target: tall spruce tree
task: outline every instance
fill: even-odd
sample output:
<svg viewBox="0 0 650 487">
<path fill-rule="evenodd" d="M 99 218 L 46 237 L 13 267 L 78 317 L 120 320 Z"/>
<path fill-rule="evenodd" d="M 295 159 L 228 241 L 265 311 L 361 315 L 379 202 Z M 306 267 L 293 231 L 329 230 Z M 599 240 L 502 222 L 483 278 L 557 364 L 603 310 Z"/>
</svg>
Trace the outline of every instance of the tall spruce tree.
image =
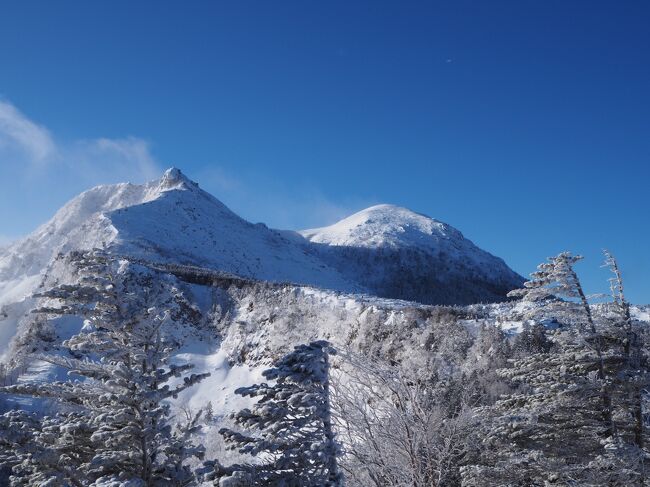
<svg viewBox="0 0 650 487">
<path fill-rule="evenodd" d="M 630 358 L 642 356 L 629 316 L 629 306 L 622 295 L 622 281 L 618 272 L 612 286 L 617 291 L 612 313 L 595 316 L 573 267 L 580 257 L 562 253 L 541 265 L 523 289 L 511 293 L 524 298 L 526 311 L 523 318 L 541 319 L 550 317 L 564 326 L 548 331 L 551 348 L 532 349 L 529 355 L 523 353 L 506 368 L 500 370 L 499 375 L 510 382 L 518 391 L 497 401 L 494 405 L 477 411 L 482 416 L 478 424 L 477 438 L 481 443 L 481 460 L 478 465 L 466 467 L 463 472 L 464 485 L 542 486 L 549 485 L 643 485 L 643 455 L 633 432 L 639 430 L 637 406 L 646 383 L 643 360 Z"/>
<path fill-rule="evenodd" d="M 135 274 L 130 273 L 126 262 L 117 262 L 100 251 L 72 255 L 80 275 L 79 284 L 58 286 L 40 296 L 60 302 L 60 306 L 44 308 L 38 311 L 47 315 L 78 315 L 87 319 L 82 332 L 65 341 L 59 354 L 39 357 L 44 360 L 67 369 L 75 380 L 47 384 L 35 383 L 20 384 L 4 388 L 2 392 L 51 399 L 64 411 L 71 411 L 76 414 L 60 414 L 41 424 L 33 434 L 43 436 L 45 432 L 61 431 L 68 442 L 65 446 L 86 453 L 75 458 L 57 448 L 50 448 L 47 455 L 34 455 L 29 444 L 24 448 L 17 448 L 13 459 L 15 476 L 11 479 L 15 485 L 36 485 L 48 469 L 75 485 L 188 485 L 194 476 L 183 461 L 190 455 L 202 456 L 202 448 L 192 444 L 186 432 L 196 428 L 196 420 L 182 433 L 174 432 L 168 400 L 205 378 L 208 374 L 187 374 L 193 365 L 174 365 L 169 363 L 170 355 L 179 345 L 162 331 L 170 313 L 155 307 L 154 280 L 139 281 Z M 67 470 L 56 471 L 51 464 L 67 466 Z M 53 474 L 43 483 L 59 481 Z M 69 434 L 75 428 L 84 434 Z"/>
<path fill-rule="evenodd" d="M 221 486 L 231 485 L 300 486 L 340 486 L 341 478 L 337 466 L 337 446 L 332 428 L 329 392 L 329 355 L 336 352 L 326 341 L 317 341 L 309 344 L 296 346 L 294 350 L 263 373 L 264 377 L 275 382 L 271 384 L 264 383 L 238 389 L 235 393 L 257 399 L 255 405 L 232 415 L 232 419 L 247 430 L 242 432 L 223 427 L 220 431 L 230 448 L 260 458 L 260 463 L 222 467 L 216 466 L 210 477 L 218 481 Z"/>
<path fill-rule="evenodd" d="M 607 386 L 612 399 L 612 420 L 613 434 L 603 442 L 605 451 L 590 464 L 590 469 L 595 479 L 601 480 L 606 479 L 613 485 L 643 486 L 647 484 L 648 454 L 646 443 L 647 434 L 644 416 L 644 406 L 650 381 L 650 365 L 643 338 L 647 333 L 646 329 L 632 318 L 631 307 L 625 296 L 622 274 L 615 258 L 609 251 L 605 250 L 605 266 L 613 273 L 610 279 L 611 301 L 606 307 L 600 325 L 603 342 L 607 344 L 604 357 L 605 371 L 607 378 Z"/>
</svg>

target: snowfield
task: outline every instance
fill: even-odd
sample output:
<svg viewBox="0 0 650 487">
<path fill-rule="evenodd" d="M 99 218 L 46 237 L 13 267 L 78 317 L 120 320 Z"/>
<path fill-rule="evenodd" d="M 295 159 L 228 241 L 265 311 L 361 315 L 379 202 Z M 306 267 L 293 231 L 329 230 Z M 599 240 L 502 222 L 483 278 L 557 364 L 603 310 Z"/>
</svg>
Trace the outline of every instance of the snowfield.
<svg viewBox="0 0 650 487">
<path fill-rule="evenodd" d="M 26 312 L 34 305 L 30 296 L 46 283 L 65 282 L 73 278 L 66 268 L 57 264 L 57 257 L 74 250 L 106 249 L 115 254 L 155 262 L 196 265 L 262 281 L 292 283 L 343 292 L 361 293 L 428 303 L 463 304 L 474 302 L 503 300 L 506 292 L 521 283 L 521 277 L 509 269 L 503 261 L 481 250 L 450 226 L 399 207 L 379 205 L 353 215 L 330 227 L 299 232 L 279 231 L 245 221 L 174 168 L 166 171 L 161 179 L 143 185 L 123 184 L 98 186 L 79 195 L 58 211 L 53 218 L 30 235 L 0 252 L 0 357 L 7 352 L 9 344 Z"/>
</svg>

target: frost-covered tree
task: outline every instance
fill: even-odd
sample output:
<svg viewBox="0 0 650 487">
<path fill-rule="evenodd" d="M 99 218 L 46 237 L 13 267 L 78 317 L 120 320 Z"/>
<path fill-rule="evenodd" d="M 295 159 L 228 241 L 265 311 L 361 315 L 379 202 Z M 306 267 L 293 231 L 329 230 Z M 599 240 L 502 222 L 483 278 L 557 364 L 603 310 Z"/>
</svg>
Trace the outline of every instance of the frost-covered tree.
<svg viewBox="0 0 650 487">
<path fill-rule="evenodd" d="M 463 365 L 463 385 L 465 392 L 470 398 L 471 404 L 481 404 L 492 403 L 499 396 L 508 392 L 508 387 L 496 372 L 507 365 L 507 361 L 511 355 L 511 348 L 505 334 L 501 328 L 492 323 L 481 323 L 475 341 L 467 352 L 467 357 Z"/>
<path fill-rule="evenodd" d="M 530 324 L 527 320 L 523 325 L 520 333 L 516 335 L 513 341 L 512 350 L 514 356 L 522 357 L 537 353 L 547 353 L 550 351 L 552 344 L 549 340 L 545 325 L 538 323 Z"/>
<path fill-rule="evenodd" d="M 622 275 L 616 259 L 609 251 L 605 250 L 605 265 L 612 273 L 610 280 L 611 300 L 599 324 L 601 329 L 600 333 L 607 346 L 604 351 L 605 372 L 607 377 L 607 386 L 612 398 L 612 420 L 613 434 L 603 441 L 605 451 L 590 464 L 590 470 L 598 479 L 609 479 L 611 483 L 617 483 L 621 485 L 643 485 L 647 482 L 648 456 L 646 441 L 647 432 L 644 417 L 647 390 L 650 385 L 650 366 L 643 338 L 647 331 L 632 319 L 630 304 L 625 297 Z"/>
<path fill-rule="evenodd" d="M 417 370 L 405 370 L 402 366 L 369 359 L 347 352 L 337 369 L 332 390 L 335 422 L 343 450 L 339 463 L 346 476 L 346 485 L 362 487 L 373 486 L 377 487 L 404 486 L 422 487 L 459 485 L 459 467 L 465 462 L 471 448 L 467 441 L 470 409 L 463 400 L 454 406 L 454 401 L 444 393 L 450 390 L 449 383 L 439 384 L 432 383 Z"/>
<path fill-rule="evenodd" d="M 493 405 L 476 411 L 478 439 L 481 445 L 481 458 L 478 465 L 468 466 L 463 471 L 464 485 L 519 485 L 542 486 L 555 483 L 566 485 L 641 485 L 643 475 L 642 454 L 631 433 L 637 428 L 638 409 L 634 408 L 647 381 L 643 360 L 627 360 L 626 344 L 634 342 L 624 299 L 620 293 L 613 304 L 614 313 L 607 317 L 594 315 L 573 266 L 581 257 L 563 253 L 541 265 L 524 289 L 511 293 L 524 298 L 525 317 L 550 318 L 566 325 L 547 331 L 550 347 L 532 348 L 530 354 L 523 353 L 497 374 L 519 389 L 514 393 L 503 397 Z M 619 273 L 612 289 L 623 289 Z"/>
<path fill-rule="evenodd" d="M 274 367 L 263 372 L 264 377 L 273 383 L 264 383 L 237 389 L 236 394 L 255 399 L 257 403 L 232 415 L 234 422 L 244 428 L 244 432 L 223 428 L 219 431 L 231 448 L 258 458 L 260 463 L 224 467 L 216 466 L 209 478 L 218 479 L 220 486 L 233 485 L 297 486 L 335 486 L 341 483 L 337 462 L 338 447 L 333 433 L 330 405 L 329 376 L 329 355 L 336 353 L 327 341 L 317 341 L 309 344 L 296 346 L 293 351 L 277 362 Z"/>
<path fill-rule="evenodd" d="M 526 282 L 523 289 L 511 291 L 508 296 L 514 297 L 521 296 L 524 301 L 535 302 L 546 300 L 546 306 L 556 312 L 561 311 L 563 315 L 576 325 L 578 335 L 595 353 L 594 365 L 597 369 L 596 379 L 602 382 L 606 381 L 605 361 L 603 353 L 604 339 L 597 329 L 590 305 L 574 266 L 584 257 L 566 252 L 562 252 L 556 256 L 549 258 L 548 262 L 540 264 L 537 271 L 531 274 L 532 279 Z M 613 433 L 611 395 L 607 387 L 601 387 L 602 407 L 603 418 L 608 427 L 607 435 Z"/>
<path fill-rule="evenodd" d="M 184 411 L 185 415 L 184 420 L 176 423 L 172 436 L 172 441 L 168 442 L 164 449 L 165 457 L 169 463 L 168 468 L 170 472 L 169 476 L 172 481 L 170 484 L 179 485 L 195 485 L 195 474 L 185 462 L 192 457 L 203 459 L 205 451 L 205 447 L 195 441 L 194 436 L 201 429 L 200 420 L 204 414 L 204 410 L 200 410 L 196 412 L 189 411 Z"/>
<path fill-rule="evenodd" d="M 181 432 L 173 430 L 173 421 L 168 400 L 200 381 L 209 374 L 188 374 L 192 364 L 178 365 L 170 363 L 171 354 L 179 345 L 164 332 L 170 313 L 156 307 L 152 287 L 144 287 L 126 268 L 127 263 L 114 261 L 100 251 L 76 255 L 80 276 L 79 284 L 60 286 L 40 295 L 59 302 L 60 306 L 42 308 L 40 312 L 47 315 L 80 315 L 86 318 L 84 329 L 64 343 L 58 354 L 44 355 L 39 358 L 68 370 L 73 380 L 48 384 L 36 383 L 19 384 L 2 389 L 6 393 L 53 399 L 63 411 L 74 411 L 75 415 L 59 415 L 53 420 L 61 431 L 68 432 L 76 425 L 82 430 L 90 432 L 89 438 L 82 438 L 91 454 L 77 459 L 57 457 L 57 449 L 50 449 L 46 462 L 70 462 L 70 470 L 83 479 L 83 485 L 187 485 L 192 479 L 192 473 L 184 462 L 189 455 L 201 456 L 202 450 L 191 442 L 189 436 L 196 428 L 195 420 Z M 32 455 L 29 462 L 37 462 L 31 471 L 14 467 L 16 485 L 34 481 L 34 476 L 43 472 L 39 458 Z M 73 445 L 77 438 L 73 435 L 70 439 Z M 75 483 L 72 477 L 67 477 L 68 482 Z"/>
<path fill-rule="evenodd" d="M 4 465 L 4 471 L 0 477 L 0 485 L 40 486 L 45 485 L 73 485 L 79 487 L 89 483 L 83 472 L 78 471 L 78 466 L 90 461 L 93 456 L 93 446 L 90 438 L 92 433 L 86 417 L 82 414 L 71 412 L 42 417 L 35 414 L 17 410 L 11 410 L 0 417 L 0 465 Z"/>
</svg>

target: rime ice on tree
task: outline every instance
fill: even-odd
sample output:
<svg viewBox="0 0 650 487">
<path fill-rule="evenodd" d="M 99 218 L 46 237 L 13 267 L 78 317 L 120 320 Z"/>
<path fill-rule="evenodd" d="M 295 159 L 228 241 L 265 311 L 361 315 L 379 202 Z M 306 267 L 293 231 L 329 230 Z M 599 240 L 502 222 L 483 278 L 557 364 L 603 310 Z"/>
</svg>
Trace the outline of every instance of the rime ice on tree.
<svg viewBox="0 0 650 487">
<path fill-rule="evenodd" d="M 235 393 L 257 399 L 257 403 L 250 409 L 245 409 L 232 416 L 236 423 L 245 428 L 247 432 L 239 432 L 224 427 L 220 432 L 232 449 L 238 449 L 240 453 L 253 455 L 260 459 L 260 463 L 225 467 L 217 466 L 211 477 L 220 479 L 220 485 L 236 485 L 241 480 L 246 485 L 297 486 L 339 486 L 341 478 L 337 468 L 337 447 L 332 429 L 329 399 L 329 364 L 328 355 L 335 352 L 326 341 L 319 341 L 297 347 L 263 374 L 265 378 L 274 381 L 273 386 L 265 383 L 238 389 Z"/>
<path fill-rule="evenodd" d="M 65 355 L 41 356 L 45 360 L 68 369 L 73 377 L 84 378 L 65 382 L 22 384 L 2 388 L 5 393 L 52 398 L 65 411 L 30 427 L 32 441 L 15 447 L 13 458 L 3 459 L 20 475 L 14 479 L 16 485 L 47 485 L 52 482 L 76 485 L 187 485 L 194 476 L 183 461 L 191 455 L 202 457 L 202 448 L 193 444 L 189 436 L 197 427 L 198 416 L 174 431 L 168 401 L 210 374 L 187 374 L 193 365 L 172 365 L 169 359 L 177 344 L 161 333 L 169 313 L 151 305 L 152 289 L 144 289 L 125 268 L 100 251 L 74 255 L 81 277 L 78 285 L 58 287 L 42 295 L 61 301 L 62 307 L 39 310 L 47 314 L 77 314 L 86 317 L 87 325 L 83 331 L 63 343 Z M 9 420 L 9 432 L 21 426 Z"/>
</svg>

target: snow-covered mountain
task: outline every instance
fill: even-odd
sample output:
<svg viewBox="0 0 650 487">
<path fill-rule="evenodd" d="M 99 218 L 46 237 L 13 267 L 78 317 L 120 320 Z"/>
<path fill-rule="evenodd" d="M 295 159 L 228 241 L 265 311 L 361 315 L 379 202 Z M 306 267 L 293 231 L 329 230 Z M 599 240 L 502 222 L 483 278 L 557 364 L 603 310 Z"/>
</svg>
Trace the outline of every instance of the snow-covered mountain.
<svg viewBox="0 0 650 487">
<path fill-rule="evenodd" d="M 244 276 L 265 280 L 305 283 L 345 290 L 357 290 L 353 283 L 348 282 L 336 271 L 325 266 L 293 241 L 261 224 L 254 225 L 240 218 L 219 201 L 201 189 L 176 169 L 170 169 L 158 180 L 143 185 L 123 184 L 99 186 L 84 192 L 64 206 L 51 220 L 25 239 L 14 244 L 0 256 L 0 284 L 10 285 L 15 279 L 40 275 L 53 257 L 71 250 L 98 248 L 109 249 L 115 253 L 161 261 L 185 264 L 196 264 Z"/>
<path fill-rule="evenodd" d="M 434 251 L 438 250 L 448 242 L 464 240 L 462 234 L 450 226 L 431 218 L 394 205 L 383 204 L 371 207 L 356 213 L 330 226 L 326 227 L 301 231 L 300 233 L 313 242 L 339 246 L 366 247 L 370 248 L 387 247 L 397 248 L 406 246 L 428 248 Z"/>
<path fill-rule="evenodd" d="M 523 279 L 511 270 L 503 260 L 483 251 L 463 236 L 461 232 L 444 223 L 401 207 L 386 204 L 370 207 L 327 227 L 302 231 L 301 234 L 311 242 L 321 258 L 348 278 L 369 289 L 379 296 L 403 299 L 425 303 L 450 304 L 468 304 L 478 302 L 491 302 L 503 300 L 508 291 L 521 285 Z"/>
<path fill-rule="evenodd" d="M 83 193 L 69 202 L 48 222 L 26 238 L 14 244 L 0 254 L 0 305 L 27 293 L 57 254 L 80 249 L 105 248 L 117 253 L 150 260 L 199 265 L 247 277 L 278 282 L 286 281 L 345 291 L 363 291 L 394 297 L 418 300 L 418 296 L 396 295 L 388 289 L 374 287 L 372 279 L 354 274 L 350 269 L 358 266 L 346 261 L 346 254 L 351 253 L 353 262 L 362 254 L 376 255 L 382 260 L 414 252 L 432 264 L 427 268 L 443 286 L 445 276 L 465 278 L 471 297 L 476 296 L 474 277 L 492 282 L 497 290 L 484 297 L 486 301 L 502 299 L 507 291 L 521 282 L 521 278 L 508 268 L 503 261 L 481 250 L 450 226 L 406 209 L 388 205 L 374 206 L 353 215 L 329 227 L 298 232 L 279 231 L 245 221 L 174 168 L 167 170 L 161 179 L 143 185 L 123 184 L 98 186 Z M 380 278 L 384 287 L 400 288 L 399 276 L 391 275 Z M 372 273 L 385 274 L 386 270 L 374 266 Z M 459 296 L 459 302 L 468 302 L 466 298 Z M 453 271 L 466 272 L 457 277 Z"/>
<path fill-rule="evenodd" d="M 121 282 L 119 295 L 145 309 L 159 310 L 166 317 L 161 331 L 180 345 L 171 359 L 176 364 L 194 364 L 194 373 L 211 373 L 209 377 L 169 401 L 175 415 L 209 406 L 215 417 L 202 426 L 200 441 L 207 448 L 206 457 L 233 463 L 243 459 L 227 456 L 219 432 L 228 414 L 250 405 L 250 400 L 234 393 L 235 389 L 265 380 L 261 372 L 295 345 L 325 338 L 338 350 L 337 357 L 372 357 L 426 377 L 450 396 L 457 393 L 454 376 L 480 377 L 494 368 L 491 357 L 502 352 L 489 341 L 491 324 L 512 337 L 523 329 L 528 304 L 512 301 L 475 304 L 490 301 L 504 301 L 506 292 L 523 281 L 500 259 L 478 248 L 451 226 L 404 208 L 387 205 L 373 206 L 328 227 L 297 232 L 275 230 L 243 220 L 176 169 L 169 170 L 158 180 L 142 185 L 123 184 L 96 187 L 74 198 L 33 234 L 0 252 L 0 377 L 5 385 L 68 380 L 66 368 L 54 365 L 46 356 L 73 357 L 64 342 L 93 328 L 83 315 L 43 290 L 72 289 L 81 296 L 88 292 L 82 273 L 77 250 L 102 249 L 80 255 L 105 257 L 105 268 L 91 266 L 85 270 L 98 275 L 100 283 Z M 0 396 L 0 411 L 15 408 L 48 412 L 51 405 L 32 398 L 5 394 Z M 648 321 L 648 308 L 632 307 L 634 318 Z M 431 303 L 465 304 L 461 306 L 435 306 Z M 63 312 L 52 312 L 63 304 Z"/>
<path fill-rule="evenodd" d="M 79 195 L 59 210 L 52 219 L 27 237 L 0 252 L 0 343 L 8 343 L 14 334 L 18 323 L 32 305 L 29 298 L 45 281 L 60 282 L 70 278 L 63 266 L 53 267 L 57 257 L 74 250 L 104 249 L 114 254 L 151 262 L 199 266 L 262 281 L 295 283 L 339 292 L 360 293 L 427 303 L 463 304 L 504 300 L 506 292 L 522 283 L 522 278 L 508 268 L 503 261 L 481 250 L 450 226 L 406 209 L 388 205 L 379 205 L 359 212 L 329 227 L 299 232 L 272 230 L 261 224 L 253 224 L 241 218 L 173 167 L 166 171 L 161 179 L 141 185 L 123 184 L 98 186 Z"/>
</svg>

